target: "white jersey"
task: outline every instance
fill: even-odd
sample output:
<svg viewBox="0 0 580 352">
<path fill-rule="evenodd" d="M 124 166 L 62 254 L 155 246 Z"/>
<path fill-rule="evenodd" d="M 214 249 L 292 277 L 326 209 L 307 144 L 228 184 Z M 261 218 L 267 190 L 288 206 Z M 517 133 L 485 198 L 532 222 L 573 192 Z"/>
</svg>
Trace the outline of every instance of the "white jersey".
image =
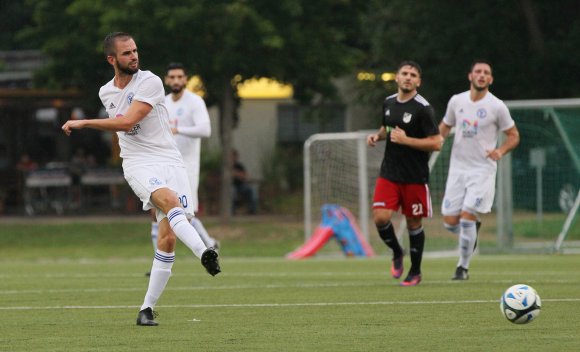
<svg viewBox="0 0 580 352">
<path fill-rule="evenodd" d="M 187 166 L 194 165 L 199 171 L 201 142 L 201 137 L 209 137 L 211 133 L 211 127 L 209 115 L 204 101 L 201 97 L 189 91 L 185 90 L 179 100 L 173 101 L 171 93 L 165 97 L 165 104 L 168 110 L 170 127 L 177 128 L 178 132 L 174 137 L 178 148 L 184 159 Z"/>
<path fill-rule="evenodd" d="M 455 133 L 450 164 L 450 173 L 457 171 L 462 172 L 488 173 L 495 175 L 497 163 L 487 156 L 487 152 L 496 148 L 498 141 L 499 133 L 513 127 L 515 124 L 506 105 L 491 93 L 487 92 L 484 98 L 476 102 L 471 101 L 470 90 L 453 96 L 449 101 L 443 122 L 449 126 L 455 127 Z"/>
<path fill-rule="evenodd" d="M 149 104 L 152 108 L 149 114 L 139 122 L 128 132 L 117 132 L 121 151 L 120 155 L 123 160 L 123 168 L 125 169 L 139 165 L 164 164 L 168 163 L 183 166 L 183 160 L 178 150 L 169 126 L 167 109 L 164 104 L 165 93 L 161 79 L 149 71 L 143 71 L 139 70 L 132 78 L 129 84 L 125 88 L 120 89 L 114 85 L 114 79 L 102 86 L 99 92 L 99 96 L 110 118 L 120 118 L 127 112 L 132 101 L 135 100 Z"/>
<path fill-rule="evenodd" d="M 169 115 L 169 121 L 170 127 L 177 129 L 177 134 L 173 134 L 179 150 L 183 157 L 186 166 L 192 192 L 193 200 L 192 204 L 195 211 L 198 210 L 197 192 L 199 183 L 200 163 L 201 138 L 210 136 L 211 132 L 211 124 L 208 112 L 205 103 L 201 97 L 185 89 L 182 96 L 175 102 L 170 94 L 165 97 L 165 102 Z"/>
</svg>

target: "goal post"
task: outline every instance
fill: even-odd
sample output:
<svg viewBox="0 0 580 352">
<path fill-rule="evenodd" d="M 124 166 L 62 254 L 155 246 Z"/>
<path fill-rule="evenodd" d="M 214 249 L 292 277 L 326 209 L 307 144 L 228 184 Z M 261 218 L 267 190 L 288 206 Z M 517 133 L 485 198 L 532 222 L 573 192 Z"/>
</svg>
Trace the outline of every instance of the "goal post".
<svg viewBox="0 0 580 352">
<path fill-rule="evenodd" d="M 369 241 L 372 226 L 371 203 L 375 182 L 378 176 L 385 149 L 385 141 L 379 141 L 375 147 L 369 147 L 366 143 L 367 136 L 375 131 L 360 131 L 358 132 L 334 133 L 314 134 L 304 143 L 304 229 L 305 241 L 311 236 L 322 215 L 320 209 L 324 204 L 337 204 L 349 209 L 358 222 L 362 233 Z M 396 235 L 400 238 L 406 227 L 404 217 L 400 217 Z M 442 195 L 442 182 L 446 180 L 446 176 L 436 177 L 437 181 L 436 194 Z M 429 168 L 433 169 L 439 153 L 435 152 L 430 155 Z M 447 172 L 446 166 L 437 168 L 438 173 Z"/>
<path fill-rule="evenodd" d="M 495 202 L 491 214 L 483 214 L 483 231 L 480 235 L 481 250 L 486 252 L 509 251 L 537 251 L 549 253 L 558 250 L 580 246 L 580 226 L 576 220 L 578 213 L 578 194 L 580 187 L 580 99 L 558 99 L 554 100 L 531 100 L 505 101 L 520 133 L 520 145 L 498 162 Z M 321 220 L 321 207 L 325 204 L 338 204 L 348 209 L 357 220 L 363 234 L 371 243 L 380 241 L 374 233 L 371 210 L 373 192 L 385 149 L 385 142 L 381 141 L 373 148 L 366 146 L 366 137 L 374 131 L 366 131 L 312 135 L 304 144 L 304 235 L 307 240 Z M 457 237 L 445 231 L 441 214 L 441 203 L 447 178 L 452 141 L 449 136 L 440 153 L 432 153 L 429 185 L 433 207 L 433 218 L 423 223 L 429 238 L 428 251 L 457 250 Z M 405 230 L 404 217 L 397 213 L 392 218 L 399 239 Z"/>
<path fill-rule="evenodd" d="M 313 205 L 318 207 L 327 203 L 334 203 L 348 207 L 351 212 L 355 209 L 353 213 L 359 223 L 361 231 L 368 241 L 369 235 L 368 220 L 370 216 L 369 211 L 369 188 L 368 157 L 366 138 L 367 133 L 361 132 L 352 132 L 348 133 L 337 133 L 315 134 L 308 138 L 304 145 L 304 226 L 305 240 L 310 237 L 314 228 L 313 223 L 321 218 L 314 219 L 312 215 L 321 213 L 313 210 Z M 326 167 L 320 163 L 323 159 L 340 162 L 332 166 L 338 171 L 346 164 L 354 166 L 352 172 L 356 173 L 356 179 L 345 173 L 332 173 L 332 169 L 322 170 Z M 346 193 L 341 196 L 337 193 L 333 195 L 331 190 L 336 188 L 328 185 L 328 183 L 340 183 Z M 337 178 L 349 177 L 351 184 L 343 183 Z M 350 157 L 350 162 L 345 160 Z M 376 158 L 371 155 L 372 160 Z"/>
</svg>

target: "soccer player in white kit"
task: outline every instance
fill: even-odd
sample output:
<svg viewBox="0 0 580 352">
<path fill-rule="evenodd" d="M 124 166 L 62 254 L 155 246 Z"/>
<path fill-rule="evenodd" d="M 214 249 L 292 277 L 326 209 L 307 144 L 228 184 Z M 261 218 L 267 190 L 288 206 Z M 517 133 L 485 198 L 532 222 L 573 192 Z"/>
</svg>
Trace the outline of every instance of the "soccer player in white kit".
<svg viewBox="0 0 580 352">
<path fill-rule="evenodd" d="M 155 209 L 159 223 L 158 248 L 155 252 L 148 289 L 137 319 L 137 325 L 156 326 L 153 310 L 169 279 L 175 256 L 176 235 L 199 259 L 210 275 L 214 276 L 221 271 L 218 260 L 218 253 L 212 248 L 207 248 L 187 219 L 194 215 L 190 202 L 192 196 L 187 175 L 182 157 L 171 134 L 168 119 L 168 114 L 164 104 L 165 94 L 161 79 L 149 71 L 140 71 L 137 47 L 132 37 L 128 33 L 114 32 L 105 37 L 103 46 L 107 61 L 114 67 L 115 77 L 100 89 L 99 95 L 109 117 L 106 119 L 69 120 L 61 127 L 65 134 L 70 135 L 73 129 L 91 128 L 114 132 L 118 135 L 125 178 L 134 192 L 143 201 L 143 210 Z"/>
<path fill-rule="evenodd" d="M 440 133 L 445 139 L 454 126 L 455 130 L 448 177 L 442 207 L 445 228 L 459 237 L 460 256 L 453 280 L 467 280 L 470 261 L 477 243 L 477 230 L 478 214 L 490 212 L 494 200 L 497 163 L 504 155 L 514 149 L 519 143 L 519 133 L 506 105 L 488 90 L 493 81 L 491 64 L 484 60 L 475 60 L 467 77 L 470 82 L 470 90 L 453 96 L 449 101 L 445 115 L 439 126 Z M 505 143 L 497 147 L 500 131 L 506 135 Z"/>
<path fill-rule="evenodd" d="M 199 209 L 198 193 L 200 165 L 201 138 L 208 138 L 211 134 L 211 124 L 208 111 L 204 101 L 200 96 L 191 92 L 186 89 L 187 75 L 185 68 L 181 63 L 170 63 L 166 70 L 165 83 L 170 89 L 171 93 L 165 96 L 165 105 L 168 111 L 170 128 L 179 150 L 183 158 L 189 179 L 192 197 L 189 203 L 195 215 Z M 219 245 L 218 241 L 210 236 L 200 220 L 194 215 L 190 221 L 207 247 L 217 249 Z M 151 237 L 154 250 L 157 250 L 158 226 L 154 212 L 152 211 Z"/>
</svg>

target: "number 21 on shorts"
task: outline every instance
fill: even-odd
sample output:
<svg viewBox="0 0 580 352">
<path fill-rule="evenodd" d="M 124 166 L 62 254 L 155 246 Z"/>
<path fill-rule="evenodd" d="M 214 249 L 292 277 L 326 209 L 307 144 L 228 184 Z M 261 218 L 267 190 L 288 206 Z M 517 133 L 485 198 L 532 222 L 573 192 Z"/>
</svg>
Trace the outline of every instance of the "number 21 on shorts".
<svg viewBox="0 0 580 352">
<path fill-rule="evenodd" d="M 412 204 L 412 214 L 415 216 L 419 216 L 423 214 L 423 205 L 420 203 L 414 203 L 416 204 Z"/>
</svg>

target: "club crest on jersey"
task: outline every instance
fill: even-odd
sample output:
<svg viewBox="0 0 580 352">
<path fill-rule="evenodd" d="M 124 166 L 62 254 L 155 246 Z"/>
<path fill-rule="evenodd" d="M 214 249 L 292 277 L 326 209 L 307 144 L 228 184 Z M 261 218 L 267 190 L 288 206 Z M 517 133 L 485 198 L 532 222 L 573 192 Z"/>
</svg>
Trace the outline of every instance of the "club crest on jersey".
<svg viewBox="0 0 580 352">
<path fill-rule="evenodd" d="M 409 123 L 411 121 L 412 115 L 411 113 L 404 113 L 403 118 L 403 122 L 405 123 Z"/>
<path fill-rule="evenodd" d="M 134 96 L 134 93 L 132 92 L 128 94 L 127 98 L 128 104 L 131 104 Z"/>
<path fill-rule="evenodd" d="M 183 108 L 179 108 L 177 111 L 177 115 L 180 116 L 182 116 L 184 114 L 184 110 Z"/>
<path fill-rule="evenodd" d="M 152 186 L 156 186 L 164 184 L 161 181 L 155 177 L 153 177 L 149 179 L 149 184 Z"/>
<path fill-rule="evenodd" d="M 477 110 L 476 114 L 478 118 L 482 119 L 486 117 L 487 115 L 487 113 L 485 109 L 483 108 L 481 108 Z"/>
</svg>

